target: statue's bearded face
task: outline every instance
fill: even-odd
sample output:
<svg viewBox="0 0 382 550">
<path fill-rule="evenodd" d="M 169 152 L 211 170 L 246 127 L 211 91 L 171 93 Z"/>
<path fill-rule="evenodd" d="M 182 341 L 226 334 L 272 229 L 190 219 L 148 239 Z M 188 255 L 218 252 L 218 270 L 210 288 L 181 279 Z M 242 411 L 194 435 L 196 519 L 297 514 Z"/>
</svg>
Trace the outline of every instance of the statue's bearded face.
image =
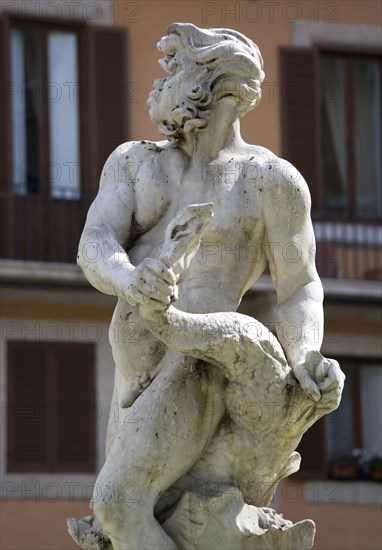
<svg viewBox="0 0 382 550">
<path fill-rule="evenodd" d="M 159 132 L 171 139 L 176 139 L 182 135 L 194 131 L 204 130 L 207 126 L 215 105 L 220 101 L 234 101 L 237 109 L 238 115 L 242 116 L 257 105 L 261 97 L 261 86 L 264 76 L 262 58 L 256 45 L 238 32 L 225 29 L 199 29 L 192 24 L 174 23 L 168 28 L 168 34 L 161 39 L 156 47 L 165 55 L 159 62 L 163 69 L 170 75 L 166 78 L 154 81 L 154 91 L 150 93 L 148 100 L 150 118 L 158 126 Z"/>
<path fill-rule="evenodd" d="M 159 125 L 170 118 L 170 114 L 177 108 L 185 105 L 187 99 L 187 95 L 190 91 L 194 87 L 197 75 L 197 68 L 193 61 L 188 58 L 185 51 L 179 48 L 174 58 L 175 61 L 173 65 L 170 73 L 166 78 L 154 80 L 153 85 L 153 89 L 150 93 L 147 102 L 149 109 L 150 118 L 155 124 Z"/>
</svg>

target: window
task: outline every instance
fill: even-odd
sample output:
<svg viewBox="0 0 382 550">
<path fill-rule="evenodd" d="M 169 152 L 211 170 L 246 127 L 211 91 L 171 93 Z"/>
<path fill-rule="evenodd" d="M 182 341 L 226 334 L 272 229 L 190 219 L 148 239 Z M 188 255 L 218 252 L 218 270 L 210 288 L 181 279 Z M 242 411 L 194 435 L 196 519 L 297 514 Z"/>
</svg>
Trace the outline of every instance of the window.
<svg viewBox="0 0 382 550">
<path fill-rule="evenodd" d="M 0 245 L 0 258 L 42 261 L 75 262 L 78 243 L 88 208 L 97 191 L 102 166 L 113 149 L 126 140 L 126 108 L 131 90 L 126 81 L 126 29 L 99 25 L 95 26 L 4 15 L 0 17 L 0 78 L 2 89 L 2 100 L 0 107 Z"/>
<path fill-rule="evenodd" d="M 382 176 L 381 161 L 382 135 L 381 90 L 382 57 L 377 54 L 335 50 L 318 46 L 314 48 L 282 48 L 283 149 L 285 157 L 298 167 L 310 186 L 313 200 L 313 211 L 315 219 L 332 219 L 344 221 L 372 221 L 382 218 Z"/>
<path fill-rule="evenodd" d="M 341 454 L 350 455 L 355 448 L 363 449 L 367 455 L 372 456 L 382 452 L 382 364 L 363 363 L 348 361 L 343 361 L 340 365 L 346 376 L 346 380 L 341 405 L 331 416 L 331 421 L 327 425 L 327 435 L 328 455 L 329 461 Z"/>
<path fill-rule="evenodd" d="M 355 449 L 362 450 L 363 457 L 360 461 L 365 460 L 353 474 L 355 478 L 369 477 L 368 461 L 374 457 L 382 456 L 382 362 L 353 359 L 339 359 L 340 365 L 346 376 L 344 389 L 340 406 L 336 411 L 321 419 L 304 435 L 299 449 L 303 458 L 301 465 L 301 476 L 322 478 L 333 474 L 331 463 L 336 462 L 343 462 L 345 467 L 352 462 Z M 353 477 L 345 472 L 344 477 Z"/>
<path fill-rule="evenodd" d="M 8 397 L 6 405 L 7 431 L 7 472 L 95 472 L 95 417 L 94 350 L 90 344 L 8 342 Z"/>
<path fill-rule="evenodd" d="M 378 52 L 324 45 L 317 45 L 311 48 L 281 48 L 282 126 L 283 156 L 297 167 L 308 183 L 312 198 L 312 214 L 317 241 L 317 267 L 321 277 L 330 277 L 373 280 L 382 278 L 380 250 L 382 243 L 382 233 L 378 225 L 382 218 L 382 162 L 381 158 L 382 140 L 381 102 L 382 58 Z"/>
<path fill-rule="evenodd" d="M 333 215 L 341 219 L 360 219 L 369 220 L 381 218 L 382 214 L 381 131 L 381 61 L 377 57 L 324 53 L 320 57 L 321 95 L 320 113 L 321 125 L 322 176 L 323 182 L 321 211 L 327 216 Z"/>
<path fill-rule="evenodd" d="M 11 26 L 11 79 L 13 88 L 12 99 L 12 125 L 13 187 L 16 194 L 39 193 L 43 192 L 43 156 L 47 155 L 49 168 L 47 176 L 47 186 L 52 197 L 66 199 L 78 199 L 80 194 L 79 117 L 78 78 L 78 32 L 63 30 L 46 30 L 35 25 L 17 24 Z M 48 136 L 44 136 L 43 118 L 45 114 L 49 121 Z"/>
</svg>

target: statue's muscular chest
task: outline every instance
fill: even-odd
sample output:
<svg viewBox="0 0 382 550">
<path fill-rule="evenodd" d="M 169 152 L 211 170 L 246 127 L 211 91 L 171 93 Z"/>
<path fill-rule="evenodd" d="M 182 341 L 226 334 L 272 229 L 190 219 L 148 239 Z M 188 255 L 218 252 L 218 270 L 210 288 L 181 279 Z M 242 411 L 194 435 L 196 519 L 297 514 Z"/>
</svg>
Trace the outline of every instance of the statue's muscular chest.
<svg viewBox="0 0 382 550">
<path fill-rule="evenodd" d="M 179 155 L 163 152 L 147 159 L 141 166 L 137 174 L 136 187 L 136 222 L 142 233 L 129 251 L 133 263 L 139 262 L 145 257 L 159 257 L 167 224 L 188 205 L 209 202 L 214 204 L 214 217 L 202 236 L 202 246 L 198 255 L 215 250 L 216 258 L 226 251 L 243 249 L 255 241 L 261 232 L 261 195 L 253 182 L 246 181 L 239 162 L 206 164 L 191 170 L 186 168 L 183 158 Z M 230 253 L 230 260 L 234 259 Z M 214 258 L 210 257 L 210 263 Z"/>
</svg>

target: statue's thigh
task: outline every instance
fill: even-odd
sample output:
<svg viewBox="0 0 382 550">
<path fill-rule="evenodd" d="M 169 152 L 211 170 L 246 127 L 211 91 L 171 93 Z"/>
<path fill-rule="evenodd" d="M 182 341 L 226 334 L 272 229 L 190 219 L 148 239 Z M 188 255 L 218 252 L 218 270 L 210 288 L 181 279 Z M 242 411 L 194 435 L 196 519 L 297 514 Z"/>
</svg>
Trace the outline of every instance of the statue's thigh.
<svg viewBox="0 0 382 550">
<path fill-rule="evenodd" d="M 147 494 L 152 492 L 153 498 L 187 472 L 201 454 L 215 432 L 223 412 L 223 380 L 220 372 L 211 365 L 172 353 L 168 353 L 162 371 L 136 401 L 130 409 L 126 409 L 126 416 L 122 420 L 104 467 L 96 483 L 106 488 L 112 482 L 122 485 L 130 484 L 130 489 L 134 484 Z"/>
</svg>

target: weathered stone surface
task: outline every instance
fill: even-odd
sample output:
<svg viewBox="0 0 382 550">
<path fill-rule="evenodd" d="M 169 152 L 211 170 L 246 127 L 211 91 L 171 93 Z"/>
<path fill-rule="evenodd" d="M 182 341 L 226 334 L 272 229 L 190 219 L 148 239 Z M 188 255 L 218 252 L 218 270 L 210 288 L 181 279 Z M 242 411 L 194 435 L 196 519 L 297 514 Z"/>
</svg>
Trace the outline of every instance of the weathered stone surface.
<svg viewBox="0 0 382 550">
<path fill-rule="evenodd" d="M 109 156 L 102 173 L 99 192 L 89 211 L 79 248 L 78 262 L 93 285 L 101 291 L 119 297 L 110 328 L 110 341 L 116 366 L 113 402 L 119 404 L 118 414 L 109 420 L 106 462 L 99 475 L 92 506 L 95 517 L 69 521 L 70 533 L 83 548 L 137 549 L 215 548 L 229 542 L 247 549 L 258 540 L 275 548 L 302 548 L 313 532 L 312 523 L 283 524 L 279 517 L 265 511 L 280 480 L 298 469 L 300 458 L 295 450 L 303 434 L 318 418 L 339 406 L 344 377 L 337 362 L 320 355 L 323 328 L 322 287 L 314 265 L 314 237 L 310 216 L 310 195 L 303 177 L 285 161 L 264 148 L 244 143 L 240 135 L 240 117 L 259 103 L 264 75 L 262 58 L 256 45 L 238 32 L 227 29 L 200 29 L 190 24 L 173 24 L 158 45 L 165 57 L 159 62 L 169 75 L 155 82 L 148 101 L 151 117 L 168 141 L 156 143 L 144 141 L 122 144 Z M 277 337 L 255 319 L 235 313 L 243 294 L 260 276 L 268 263 L 277 294 Z M 232 486 L 245 504 L 239 509 L 229 500 L 198 498 L 211 483 L 221 487 Z M 259 535 L 268 517 L 281 527 Z M 293 338 L 287 328 L 292 326 L 298 331 Z M 248 256 L 248 247 L 258 252 L 255 257 Z M 134 410 L 134 423 L 125 421 Z M 132 485 L 137 488 L 132 499 Z"/>
<path fill-rule="evenodd" d="M 78 520 L 74 518 L 68 518 L 67 523 L 69 533 L 78 545 L 82 548 L 88 550 L 113 550 L 113 548 L 110 540 L 103 530 L 102 526 L 94 516 L 89 515 Z"/>
<path fill-rule="evenodd" d="M 164 523 L 164 528 L 181 550 L 207 550 L 211 549 L 228 550 L 308 550 L 312 548 L 315 534 L 315 524 L 310 520 L 305 520 L 295 524 L 285 519 L 270 508 L 259 508 L 245 504 L 242 495 L 237 489 L 230 487 L 217 496 L 206 499 L 201 498 L 191 492 L 186 492 L 182 497 L 176 509 L 170 518 Z"/>
</svg>

